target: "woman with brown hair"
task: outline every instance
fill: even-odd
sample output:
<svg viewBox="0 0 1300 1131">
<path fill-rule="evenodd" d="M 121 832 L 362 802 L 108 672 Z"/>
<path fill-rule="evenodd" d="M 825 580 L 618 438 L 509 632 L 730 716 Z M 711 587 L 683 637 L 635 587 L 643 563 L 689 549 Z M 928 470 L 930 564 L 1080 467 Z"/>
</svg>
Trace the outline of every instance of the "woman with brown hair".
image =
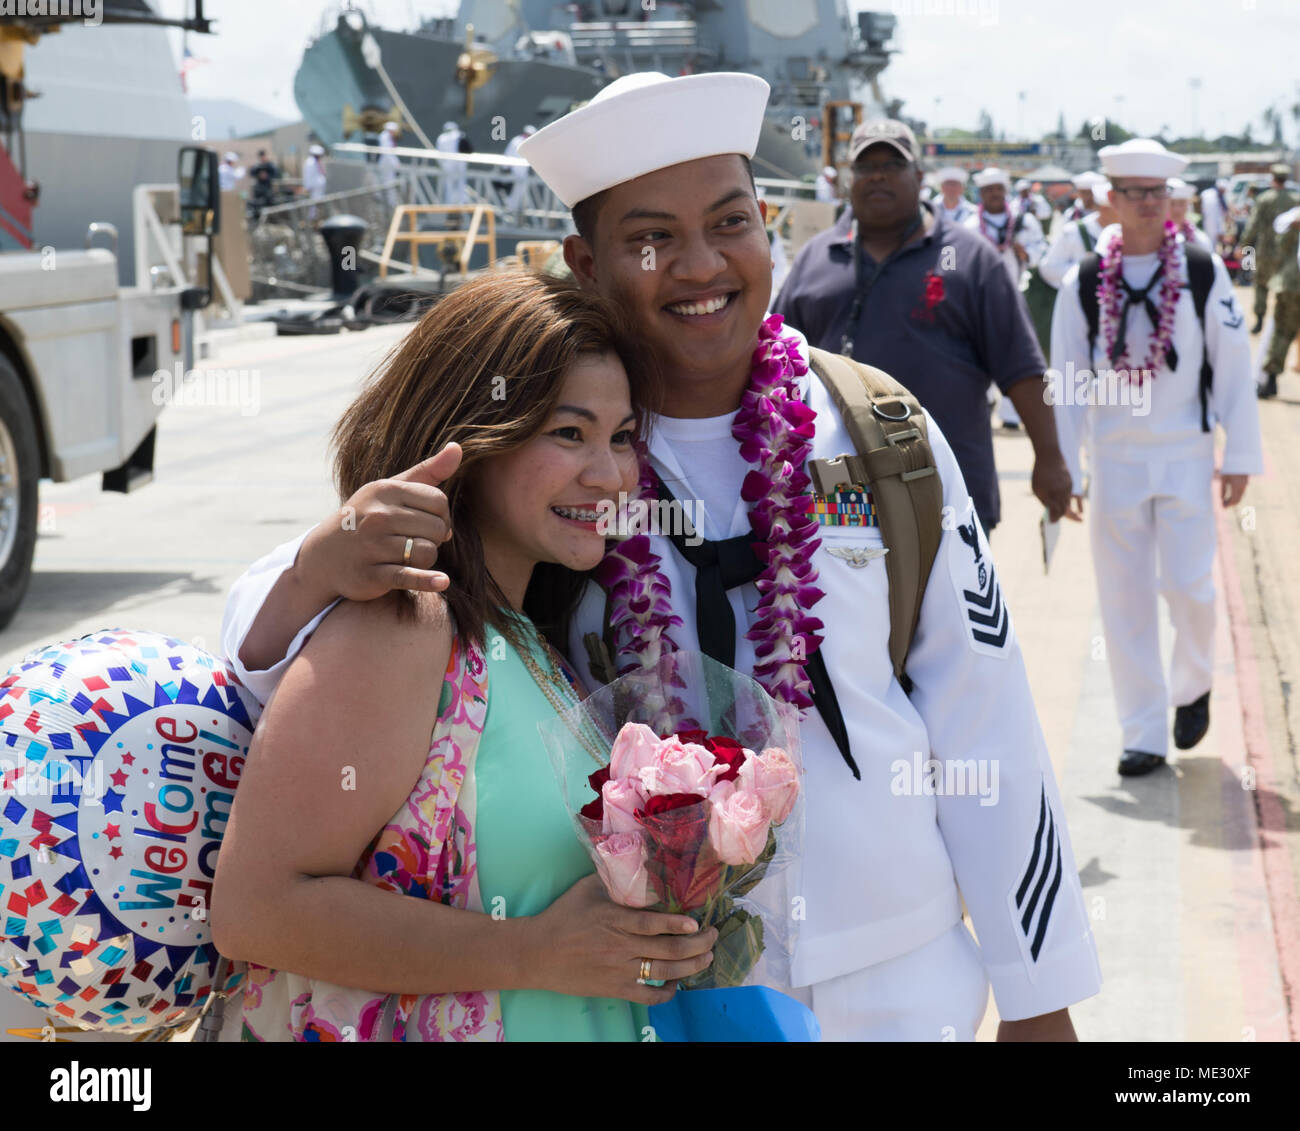
<svg viewBox="0 0 1300 1131">
<path fill-rule="evenodd" d="M 336 604 L 288 669 L 258 724 L 220 855 L 212 906 L 213 938 L 222 955 L 248 963 L 227 1012 L 227 1040 L 641 1040 L 647 1005 L 671 998 L 676 981 L 708 966 L 714 936 L 685 917 L 622 908 L 609 901 L 573 828 L 535 726 L 579 699 L 578 681 L 554 647 L 584 578 L 606 552 L 599 517 L 637 481 L 636 443 L 653 385 L 604 301 L 567 283 L 513 273 L 468 284 L 441 301 L 407 336 L 337 425 L 335 473 L 341 499 L 457 443 L 463 454 L 459 469 L 445 485 L 455 537 L 438 551 L 438 565 L 450 581 L 443 592 L 395 592 L 374 600 Z"/>
</svg>

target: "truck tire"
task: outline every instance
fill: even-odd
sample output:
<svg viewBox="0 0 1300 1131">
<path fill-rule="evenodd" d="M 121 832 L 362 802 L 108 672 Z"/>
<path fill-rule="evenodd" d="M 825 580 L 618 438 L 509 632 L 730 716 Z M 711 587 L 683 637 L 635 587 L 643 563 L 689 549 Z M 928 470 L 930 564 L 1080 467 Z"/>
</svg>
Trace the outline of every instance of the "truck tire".
<svg viewBox="0 0 1300 1131">
<path fill-rule="evenodd" d="M 28 586 L 36 541 L 39 469 L 36 424 L 23 384 L 9 359 L 0 353 L 0 630 L 8 625 L 24 596 Z"/>
</svg>

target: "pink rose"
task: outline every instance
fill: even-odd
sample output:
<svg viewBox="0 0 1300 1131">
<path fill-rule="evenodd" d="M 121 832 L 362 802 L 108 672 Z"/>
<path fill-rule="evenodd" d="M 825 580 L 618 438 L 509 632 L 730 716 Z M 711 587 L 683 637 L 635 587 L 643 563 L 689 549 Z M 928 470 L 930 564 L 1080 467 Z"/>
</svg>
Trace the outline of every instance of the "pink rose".
<svg viewBox="0 0 1300 1131">
<path fill-rule="evenodd" d="M 705 747 L 689 743 L 682 743 L 675 738 L 668 738 L 660 743 L 655 764 L 641 769 L 639 777 L 642 788 L 648 796 L 675 794 L 689 794 L 708 795 L 716 779 L 727 767 L 715 764 L 713 756 Z"/>
<path fill-rule="evenodd" d="M 602 791 L 603 805 L 602 831 L 607 834 L 636 833 L 640 827 L 634 815 L 635 811 L 644 807 L 647 799 L 633 780 L 625 781 L 611 779 L 605 783 Z"/>
<path fill-rule="evenodd" d="M 798 769 L 784 749 L 769 746 L 760 755 L 748 757 L 740 769 L 736 784 L 740 789 L 754 792 L 762 803 L 765 813 L 773 823 L 780 824 L 787 819 L 799 792 Z"/>
<path fill-rule="evenodd" d="M 611 753 L 610 769 L 612 778 L 623 779 L 635 777 L 641 769 L 655 764 L 660 742 L 653 730 L 644 724 L 628 723 L 623 726 L 616 737 Z"/>
<path fill-rule="evenodd" d="M 737 787 L 735 781 L 720 777 L 713 786 L 708 796 L 708 800 L 715 806 L 721 804 L 734 793 Z"/>
<path fill-rule="evenodd" d="M 744 789 L 736 789 L 725 801 L 712 806 L 709 825 L 709 840 L 718 858 L 728 865 L 753 864 L 766 846 L 770 822 L 757 795 Z"/>
<path fill-rule="evenodd" d="M 612 901 L 626 907 L 641 908 L 650 905 L 655 899 L 646 865 L 646 851 L 641 835 L 634 833 L 621 833 L 602 838 L 596 845 L 597 853 L 596 862 L 597 870 Z"/>
</svg>

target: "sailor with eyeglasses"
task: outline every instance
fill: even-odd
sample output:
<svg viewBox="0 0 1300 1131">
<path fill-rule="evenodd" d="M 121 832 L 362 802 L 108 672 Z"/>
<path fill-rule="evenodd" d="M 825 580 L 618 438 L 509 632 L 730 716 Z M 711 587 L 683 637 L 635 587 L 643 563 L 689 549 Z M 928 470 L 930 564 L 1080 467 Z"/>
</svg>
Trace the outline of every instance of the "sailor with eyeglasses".
<svg viewBox="0 0 1300 1131">
<path fill-rule="evenodd" d="M 1261 444 L 1247 326 L 1221 258 L 1182 238 L 1169 218 L 1170 177 L 1177 177 L 1188 161 L 1151 139 L 1134 139 L 1099 151 L 1119 224 L 1103 231 L 1100 257 L 1089 255 L 1065 274 L 1054 308 L 1049 378 L 1061 447 L 1072 475 L 1072 512 L 1082 516 L 1083 476 L 1079 447 L 1088 450 L 1091 541 L 1108 659 L 1122 731 L 1121 775 L 1141 775 L 1167 765 L 1169 699 L 1176 708 L 1172 735 L 1179 750 L 1197 745 L 1208 731 L 1215 620 L 1213 565 L 1216 543 L 1215 495 L 1228 508 L 1240 502 L 1250 475 L 1262 472 Z M 1165 596 L 1174 631 L 1172 663 L 1167 686 L 1159 641 L 1157 593 Z M 1227 434 L 1216 486 L 1215 424 Z M 1204 296 L 1203 317 L 1198 315 L 1194 292 Z"/>
</svg>

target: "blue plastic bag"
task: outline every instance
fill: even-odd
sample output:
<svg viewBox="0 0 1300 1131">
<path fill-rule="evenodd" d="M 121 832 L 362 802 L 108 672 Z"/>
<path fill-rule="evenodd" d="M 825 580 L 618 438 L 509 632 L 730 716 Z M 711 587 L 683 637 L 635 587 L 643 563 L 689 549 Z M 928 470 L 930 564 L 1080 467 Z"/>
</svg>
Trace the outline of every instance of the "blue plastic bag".
<svg viewBox="0 0 1300 1131">
<path fill-rule="evenodd" d="M 815 1042 L 820 1040 L 820 1027 L 813 1012 L 793 998 L 764 986 L 743 987 L 681 991 L 669 1002 L 649 1007 L 648 1014 L 658 1040 L 668 1042 Z"/>
</svg>

